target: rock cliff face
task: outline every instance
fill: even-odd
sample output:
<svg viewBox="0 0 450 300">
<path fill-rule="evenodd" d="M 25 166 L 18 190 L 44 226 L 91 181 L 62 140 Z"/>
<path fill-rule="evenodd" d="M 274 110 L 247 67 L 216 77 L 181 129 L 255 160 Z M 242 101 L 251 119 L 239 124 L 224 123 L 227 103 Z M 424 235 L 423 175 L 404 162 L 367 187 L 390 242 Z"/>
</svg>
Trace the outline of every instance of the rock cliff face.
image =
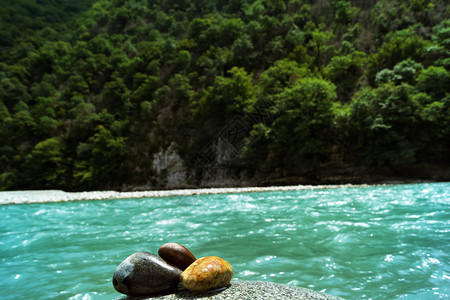
<svg viewBox="0 0 450 300">
<path fill-rule="evenodd" d="M 220 138 L 213 143 L 208 145 L 195 158 L 195 165 L 191 169 L 187 167 L 184 161 L 177 151 L 176 143 L 172 143 L 167 149 L 162 149 L 153 156 L 152 166 L 154 178 L 147 178 L 148 184 L 134 187 L 134 190 L 165 189 L 193 188 L 198 187 L 229 187 L 251 185 L 257 181 L 249 182 L 240 175 L 236 167 L 239 163 L 239 149 L 224 140 Z"/>
<path fill-rule="evenodd" d="M 425 181 L 445 181 L 450 179 L 450 170 L 439 166 L 423 164 L 399 168 L 367 169 L 343 164 L 325 165 L 320 170 L 301 175 L 284 174 L 283 170 L 267 174 L 248 174 L 240 158 L 242 149 L 226 139 L 218 138 L 217 140 L 209 144 L 196 156 L 194 166 L 188 166 L 178 152 L 176 143 L 172 143 L 166 149 L 162 149 L 153 156 L 152 166 L 154 177 L 146 179 L 148 184 L 140 186 L 134 186 L 133 190 L 170 189 L 198 188 L 209 187 L 242 187 L 249 186 L 294 185 L 303 184 L 307 185 L 338 184 L 365 184 L 410 182 Z"/>
<path fill-rule="evenodd" d="M 173 143 L 166 149 L 162 149 L 154 155 L 153 160 L 153 170 L 156 176 L 156 182 L 159 187 L 168 189 L 181 188 L 186 185 L 187 175 L 187 171 L 185 167 L 182 159 L 177 152 L 175 148 L 175 144 Z"/>
</svg>

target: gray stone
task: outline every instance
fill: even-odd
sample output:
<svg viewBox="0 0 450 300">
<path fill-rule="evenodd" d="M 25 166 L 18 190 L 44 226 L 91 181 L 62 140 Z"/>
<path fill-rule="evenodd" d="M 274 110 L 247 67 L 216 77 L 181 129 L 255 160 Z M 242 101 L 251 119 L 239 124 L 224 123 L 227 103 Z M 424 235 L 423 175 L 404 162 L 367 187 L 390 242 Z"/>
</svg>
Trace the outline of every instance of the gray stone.
<svg viewBox="0 0 450 300">
<path fill-rule="evenodd" d="M 126 258 L 116 269 L 113 276 L 113 287 L 119 292 L 131 296 L 144 296 L 164 292 L 177 287 L 180 279 L 181 270 L 178 269 L 168 264 L 159 257 L 153 254 L 146 252 L 137 252 Z"/>
<path fill-rule="evenodd" d="M 165 300 L 186 299 L 201 299 L 224 300 L 264 300 L 268 299 L 281 300 L 304 299 L 319 300 L 338 300 L 343 298 L 338 297 L 316 292 L 305 288 L 295 287 L 277 283 L 256 281 L 233 281 L 229 287 L 204 293 L 194 293 L 182 288 L 178 288 L 176 292 L 172 294 L 160 296 L 155 296 L 147 299 L 161 299 Z"/>
</svg>

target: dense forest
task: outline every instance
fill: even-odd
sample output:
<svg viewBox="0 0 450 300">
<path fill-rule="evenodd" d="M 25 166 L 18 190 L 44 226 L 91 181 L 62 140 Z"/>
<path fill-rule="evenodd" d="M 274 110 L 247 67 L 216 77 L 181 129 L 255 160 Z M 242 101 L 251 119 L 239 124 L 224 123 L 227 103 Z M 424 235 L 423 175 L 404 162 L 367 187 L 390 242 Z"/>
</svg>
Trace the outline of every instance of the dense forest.
<svg viewBox="0 0 450 300">
<path fill-rule="evenodd" d="M 0 190 L 57 188 L 67 190 L 197 187 L 202 186 L 356 182 L 387 178 L 450 180 L 450 6 L 446 0 L 273 0 L 77 0 L 9 0 L 2 4 L 0 38 Z"/>
</svg>

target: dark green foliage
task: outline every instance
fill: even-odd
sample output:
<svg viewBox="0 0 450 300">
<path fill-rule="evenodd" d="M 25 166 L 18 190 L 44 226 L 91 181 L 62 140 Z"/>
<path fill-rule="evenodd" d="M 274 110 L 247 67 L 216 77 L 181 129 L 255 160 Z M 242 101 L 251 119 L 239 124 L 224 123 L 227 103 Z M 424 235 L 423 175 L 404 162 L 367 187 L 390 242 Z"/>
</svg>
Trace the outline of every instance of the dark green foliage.
<svg viewBox="0 0 450 300">
<path fill-rule="evenodd" d="M 337 172 L 342 168 L 389 168 L 397 170 L 407 166 L 432 163 L 442 168 L 449 167 L 450 115 L 450 9 L 445 0 L 386 1 L 335 0 L 331 1 L 282 0 L 211 1 L 113 0 L 53 1 L 9 0 L 2 4 L 0 34 L 0 189 L 59 188 L 71 190 L 115 188 L 159 181 L 153 162 L 156 154 L 172 145 L 182 159 L 195 186 L 211 166 L 197 164 L 203 150 L 213 149 L 227 129 L 240 130 L 240 139 L 233 144 L 233 174 L 248 174 L 257 180 L 265 177 L 306 176 Z M 211 157 L 208 163 L 212 165 L 218 159 Z"/>
<path fill-rule="evenodd" d="M 332 106 L 336 96 L 334 85 L 324 80 L 315 78 L 301 78 L 275 95 L 274 100 L 277 110 L 283 112 L 280 116 L 276 117 L 269 131 L 263 133 L 265 138 L 270 139 L 269 150 L 276 164 L 270 163 L 274 167 L 283 169 L 293 174 L 301 174 L 306 172 L 310 172 L 319 166 L 319 163 L 328 159 L 333 141 L 332 132 L 332 123 L 333 119 Z M 253 147 L 249 147 L 250 152 Z"/>
<path fill-rule="evenodd" d="M 354 138 L 355 142 L 352 154 L 363 161 L 367 165 L 377 166 L 413 163 L 415 159 L 415 153 L 419 145 L 415 142 L 418 126 L 418 121 L 416 115 L 418 104 L 411 96 L 414 92 L 412 87 L 405 84 L 399 86 L 395 86 L 387 84 L 375 89 L 368 88 L 358 93 L 353 100 L 350 106 L 351 115 L 350 119 L 350 123 L 353 127 L 351 131 L 355 134 Z"/>
<path fill-rule="evenodd" d="M 392 33 L 387 35 L 387 39 L 377 52 L 369 57 L 368 72 L 369 80 L 373 83 L 376 73 L 384 69 L 392 69 L 397 64 L 404 60 L 409 59 L 418 62 L 426 61 L 427 49 L 431 45 L 430 41 L 425 40 L 416 34 L 412 28 Z"/>
<path fill-rule="evenodd" d="M 417 87 L 419 91 L 426 92 L 436 100 L 442 99 L 449 93 L 450 81 L 450 74 L 445 68 L 441 67 L 431 66 L 419 73 L 417 80 Z"/>
<path fill-rule="evenodd" d="M 339 99 L 346 101 L 350 100 L 352 95 L 356 88 L 363 73 L 363 68 L 365 61 L 365 53 L 358 51 L 356 51 L 346 55 L 337 55 L 331 58 L 330 62 L 324 70 L 325 76 L 334 82 L 338 88 L 337 91 Z"/>
<path fill-rule="evenodd" d="M 14 61 L 14 59 L 21 58 L 21 55 L 17 52 L 12 47 L 16 45 L 23 45 L 27 39 L 37 44 L 43 41 L 55 41 L 62 38 L 59 32 L 66 31 L 68 26 L 80 12 L 88 9 L 95 0 L 82 0 L 72 1 L 68 0 L 48 1 L 18 0 L 6 0 L 2 2 L 2 9 L 0 13 L 0 60 Z"/>
<path fill-rule="evenodd" d="M 394 66 L 393 70 L 384 69 L 376 74 L 375 82 L 378 86 L 384 83 L 392 83 L 399 84 L 403 82 L 413 85 L 415 84 L 417 75 L 423 68 L 422 64 L 416 62 L 410 59 L 408 59 L 401 62 Z"/>
</svg>

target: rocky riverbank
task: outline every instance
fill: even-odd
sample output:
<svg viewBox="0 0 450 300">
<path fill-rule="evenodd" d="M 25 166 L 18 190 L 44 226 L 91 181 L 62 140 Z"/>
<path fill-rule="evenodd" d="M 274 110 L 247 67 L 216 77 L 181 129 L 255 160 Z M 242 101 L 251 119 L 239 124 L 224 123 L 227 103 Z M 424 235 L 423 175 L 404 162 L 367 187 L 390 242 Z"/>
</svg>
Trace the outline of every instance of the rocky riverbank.
<svg viewBox="0 0 450 300">
<path fill-rule="evenodd" d="M 19 204 L 77 201 L 96 200 L 119 199 L 127 199 L 176 196 L 184 196 L 206 194 L 218 194 L 241 193 L 257 192 L 276 191 L 303 190 L 321 189 L 347 187 L 359 187 L 368 185 L 301 185 L 283 186 L 261 187 L 222 188 L 189 189 L 167 190 L 138 191 L 132 192 L 103 191 L 81 192 L 66 192 L 58 190 L 40 190 L 0 192 L 0 205 Z"/>
</svg>

